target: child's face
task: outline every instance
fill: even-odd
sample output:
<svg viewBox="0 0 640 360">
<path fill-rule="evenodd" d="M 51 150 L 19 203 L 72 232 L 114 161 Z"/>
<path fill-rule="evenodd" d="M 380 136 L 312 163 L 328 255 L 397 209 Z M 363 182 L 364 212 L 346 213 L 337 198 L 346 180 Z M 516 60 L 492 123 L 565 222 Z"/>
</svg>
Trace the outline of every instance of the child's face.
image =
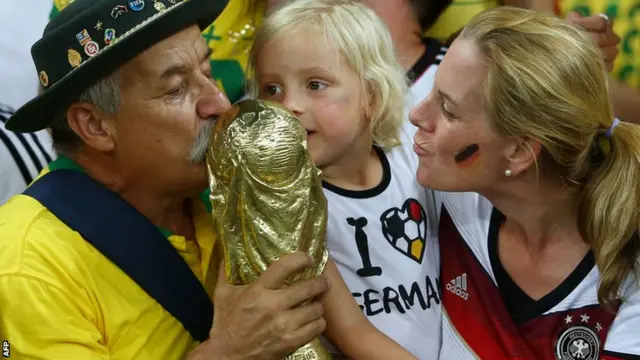
<svg viewBox="0 0 640 360">
<path fill-rule="evenodd" d="M 346 59 L 333 47 L 315 39 L 306 32 L 275 38 L 263 46 L 258 55 L 256 71 L 260 99 L 276 101 L 282 103 L 300 119 L 307 131 L 309 151 L 316 166 L 322 168 L 336 164 L 341 161 L 366 138 L 369 133 L 365 114 L 366 100 L 363 93 L 359 76 L 349 66 Z"/>
</svg>

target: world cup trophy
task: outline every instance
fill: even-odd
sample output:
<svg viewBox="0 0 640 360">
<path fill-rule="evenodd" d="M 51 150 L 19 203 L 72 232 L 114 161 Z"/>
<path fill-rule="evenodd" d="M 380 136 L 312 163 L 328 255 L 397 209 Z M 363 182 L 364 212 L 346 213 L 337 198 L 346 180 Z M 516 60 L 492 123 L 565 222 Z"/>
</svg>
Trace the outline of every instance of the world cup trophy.
<svg viewBox="0 0 640 360">
<path fill-rule="evenodd" d="M 223 248 L 226 275 L 229 283 L 234 285 L 249 284 L 257 280 L 270 264 L 284 255 L 298 251 L 307 252 L 314 260 L 314 266 L 288 279 L 287 284 L 319 275 L 323 272 L 328 259 L 325 238 L 327 215 L 327 203 L 323 193 L 319 170 L 315 167 L 307 150 L 305 136 L 306 132 L 299 120 L 280 104 L 258 100 L 245 100 L 235 105 L 218 119 L 213 127 L 207 152 L 207 167 L 211 190 L 210 199 L 215 233 Z M 329 353 L 317 338 L 286 357 L 285 360 L 331 359 Z"/>
</svg>

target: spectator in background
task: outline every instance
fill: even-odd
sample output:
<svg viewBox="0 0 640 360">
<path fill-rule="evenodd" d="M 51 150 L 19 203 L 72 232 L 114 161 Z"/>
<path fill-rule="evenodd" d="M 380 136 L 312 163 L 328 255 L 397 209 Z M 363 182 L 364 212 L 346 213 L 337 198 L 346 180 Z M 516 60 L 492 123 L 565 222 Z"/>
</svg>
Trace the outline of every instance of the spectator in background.
<svg viewBox="0 0 640 360">
<path fill-rule="evenodd" d="M 429 30 L 452 1 L 430 0 L 361 0 L 364 4 L 371 8 L 382 18 L 389 29 L 400 58 L 401 63 L 407 72 L 410 78 L 415 79 L 420 77 L 426 69 L 424 65 L 419 69 L 421 63 L 425 62 L 424 56 L 430 53 L 443 51 L 441 42 L 431 37 L 424 37 L 424 33 Z"/>
<path fill-rule="evenodd" d="M 0 103 L 0 205 L 4 204 L 9 198 L 25 190 L 27 186 L 35 179 L 43 168 L 57 156 L 52 148 L 50 135 L 46 130 L 33 133 L 23 134 L 11 132 L 5 128 L 5 123 L 9 117 L 13 115 L 14 110 L 10 107 Z"/>
<path fill-rule="evenodd" d="M 438 19 L 432 27 L 425 29 L 426 35 L 444 41 L 460 30 L 476 15 L 483 11 L 494 7 L 500 5 L 500 1 L 492 0 L 452 0 L 450 5 Z"/>
<path fill-rule="evenodd" d="M 537 0 L 528 2 L 529 7 L 543 11 L 554 12 L 560 16 L 568 16 L 572 11 L 584 16 L 601 13 L 605 14 L 613 24 L 614 30 L 621 36 L 622 40 L 619 47 L 620 53 L 614 65 L 609 84 L 611 89 L 614 111 L 617 117 L 628 122 L 640 123 L 640 33 L 638 28 L 640 11 L 640 0 Z"/>
<path fill-rule="evenodd" d="M 579 18 L 573 12 L 585 17 L 600 13 L 606 14 L 613 24 L 615 32 L 621 35 L 622 39 L 619 49 L 620 55 L 614 65 L 613 72 L 610 77 L 609 85 L 611 89 L 614 111 L 617 117 L 628 122 L 640 123 L 640 74 L 640 57 L 638 53 L 640 49 L 640 38 L 638 30 L 634 23 L 636 15 L 640 13 L 640 0 L 506 0 L 498 1 L 454 0 L 452 4 L 433 27 L 427 31 L 427 35 L 442 39 L 449 39 L 448 44 L 452 41 L 456 34 L 472 17 L 481 12 L 499 5 L 507 5 L 528 8 L 548 12 L 553 12 L 571 21 Z M 585 26 L 578 20 L 578 25 Z"/>
</svg>

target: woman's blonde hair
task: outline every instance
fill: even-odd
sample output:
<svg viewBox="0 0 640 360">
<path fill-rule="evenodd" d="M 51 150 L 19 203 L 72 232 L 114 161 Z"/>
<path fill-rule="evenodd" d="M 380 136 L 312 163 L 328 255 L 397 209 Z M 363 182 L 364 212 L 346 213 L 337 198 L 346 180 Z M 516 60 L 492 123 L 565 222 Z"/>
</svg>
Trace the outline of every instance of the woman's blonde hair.
<svg viewBox="0 0 640 360">
<path fill-rule="evenodd" d="M 390 34 L 382 20 L 370 9 L 354 0 L 291 0 L 282 5 L 273 13 L 264 19 L 255 36 L 248 67 L 250 93 L 257 97 L 256 61 L 262 47 L 270 41 L 279 36 L 301 31 L 335 46 L 336 50 L 346 59 L 351 69 L 359 75 L 367 103 L 373 105 L 369 118 L 374 143 L 386 150 L 400 144 L 399 135 L 402 124 L 406 120 L 405 103 L 408 82 L 405 73 L 398 60 Z"/>
<path fill-rule="evenodd" d="M 640 126 L 622 122 L 611 132 L 607 133 L 614 119 L 607 82 L 607 75 L 600 51 L 585 32 L 554 17 L 528 10 L 505 7 L 500 7 L 480 14 L 467 25 L 456 41 L 471 41 L 476 45 L 485 59 L 488 72 L 484 85 L 487 114 L 498 134 L 524 141 L 535 139 L 541 143 L 543 150 L 540 159 L 541 168 L 560 178 L 578 192 L 579 227 L 583 237 L 593 250 L 601 278 L 598 293 L 599 302 L 608 309 L 614 309 L 619 297 L 620 286 L 630 274 L 638 274 L 640 243 L 637 234 L 640 222 Z"/>
</svg>

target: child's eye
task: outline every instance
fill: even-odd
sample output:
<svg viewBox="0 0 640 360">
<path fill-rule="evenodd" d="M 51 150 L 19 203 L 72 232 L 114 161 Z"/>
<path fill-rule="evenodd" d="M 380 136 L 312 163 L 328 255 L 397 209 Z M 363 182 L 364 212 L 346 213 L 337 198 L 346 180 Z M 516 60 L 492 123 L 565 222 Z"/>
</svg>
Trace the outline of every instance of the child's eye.
<svg viewBox="0 0 640 360">
<path fill-rule="evenodd" d="M 311 90 L 322 90 L 326 88 L 327 86 L 327 85 L 319 81 L 310 81 L 308 85 L 308 88 Z"/>
<path fill-rule="evenodd" d="M 275 96 L 279 95 L 282 91 L 282 90 L 279 86 L 271 84 L 267 85 L 264 88 L 266 95 L 271 96 Z"/>
</svg>

